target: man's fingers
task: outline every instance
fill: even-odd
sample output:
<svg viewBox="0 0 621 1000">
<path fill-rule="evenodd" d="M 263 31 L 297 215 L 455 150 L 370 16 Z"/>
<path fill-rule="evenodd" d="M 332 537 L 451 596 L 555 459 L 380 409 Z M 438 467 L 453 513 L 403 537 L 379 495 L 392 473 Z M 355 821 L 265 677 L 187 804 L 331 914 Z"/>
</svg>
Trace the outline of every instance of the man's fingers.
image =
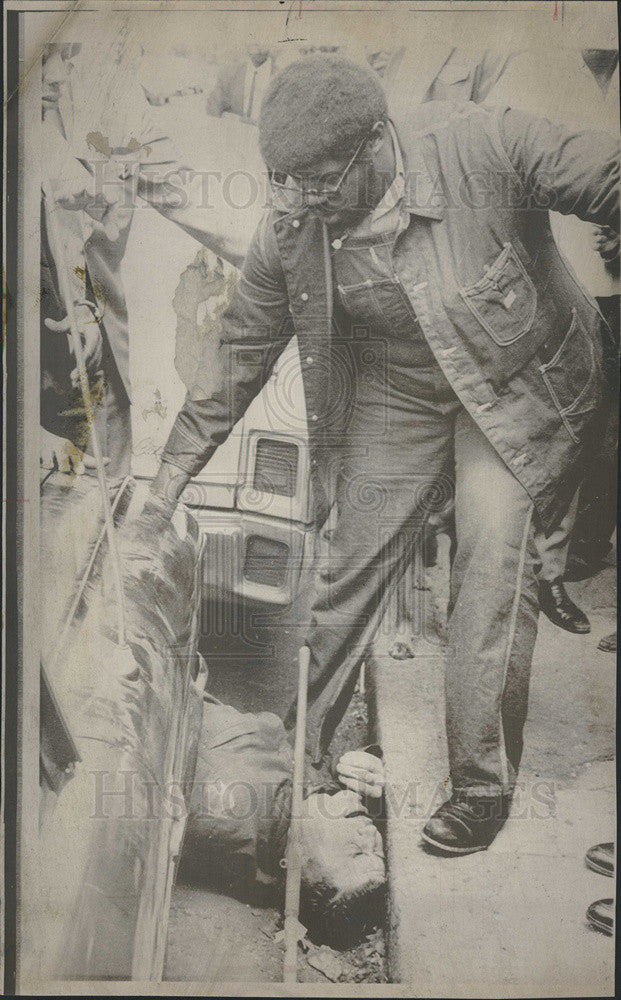
<svg viewBox="0 0 621 1000">
<path fill-rule="evenodd" d="M 337 764 L 337 774 L 339 781 L 351 790 L 376 798 L 381 797 L 385 783 L 385 775 L 383 763 L 380 759 L 364 751 L 347 751 L 339 760 Z"/>
<path fill-rule="evenodd" d="M 66 316 L 62 319 L 57 321 L 52 319 L 45 319 L 44 324 L 51 332 L 68 333 L 71 329 L 71 325 L 68 316 Z M 79 315 L 76 315 L 76 322 L 80 333 L 85 334 L 85 323 L 83 317 Z"/>
<path fill-rule="evenodd" d="M 96 359 L 101 345 L 101 333 L 98 324 L 94 323 L 87 326 L 84 331 L 84 355 L 85 361 L 88 367 Z"/>
<path fill-rule="evenodd" d="M 70 329 L 70 322 L 67 316 L 60 320 L 44 319 L 44 325 L 53 332 L 64 333 L 68 332 Z"/>
<path fill-rule="evenodd" d="M 355 751 L 346 751 L 340 758 L 337 765 L 338 769 L 355 769 L 368 771 L 383 776 L 384 770 L 383 761 L 374 755 L 362 750 Z"/>
<path fill-rule="evenodd" d="M 383 773 L 365 768 L 353 767 L 343 767 L 337 766 L 337 772 L 339 776 L 355 778 L 359 778 L 373 783 L 380 784 L 384 784 L 384 777 Z"/>
<path fill-rule="evenodd" d="M 85 453 L 82 457 L 82 461 L 81 464 L 84 470 L 96 469 L 97 465 L 96 461 L 94 457 Z M 104 466 L 108 466 L 110 462 L 110 458 L 104 456 L 103 461 Z"/>
<path fill-rule="evenodd" d="M 382 787 L 378 785 L 373 785 L 359 779 L 341 777 L 342 782 L 346 788 L 354 792 L 373 798 L 380 798 L 382 793 Z"/>
</svg>

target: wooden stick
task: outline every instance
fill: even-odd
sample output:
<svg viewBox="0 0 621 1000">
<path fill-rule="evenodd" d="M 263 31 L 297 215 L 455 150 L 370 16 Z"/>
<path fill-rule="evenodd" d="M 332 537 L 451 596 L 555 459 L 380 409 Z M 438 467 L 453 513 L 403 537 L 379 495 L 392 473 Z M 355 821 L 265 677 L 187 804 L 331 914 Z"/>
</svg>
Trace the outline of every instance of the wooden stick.
<svg viewBox="0 0 621 1000">
<path fill-rule="evenodd" d="M 94 408 L 91 396 L 82 343 L 76 317 L 65 255 L 56 216 L 57 206 L 49 180 L 44 180 L 42 185 L 47 207 L 48 236 L 55 261 L 61 298 L 64 303 L 70 326 L 71 337 L 90 434 L 96 466 L 110 551 L 112 569 L 117 597 L 117 640 L 119 645 L 125 646 L 126 642 L 125 607 L 120 560 L 115 534 L 111 504 L 107 487 L 102 451 L 94 420 Z"/>
<path fill-rule="evenodd" d="M 287 846 L 286 863 L 286 880 L 284 922 L 284 941 L 285 945 L 284 966 L 284 983 L 297 983 L 297 960 L 300 894 L 302 869 L 301 838 L 306 731 L 307 695 L 310 658 L 310 648 L 305 645 L 300 648 L 299 657 L 298 690 L 292 790 L 291 816 Z"/>
</svg>

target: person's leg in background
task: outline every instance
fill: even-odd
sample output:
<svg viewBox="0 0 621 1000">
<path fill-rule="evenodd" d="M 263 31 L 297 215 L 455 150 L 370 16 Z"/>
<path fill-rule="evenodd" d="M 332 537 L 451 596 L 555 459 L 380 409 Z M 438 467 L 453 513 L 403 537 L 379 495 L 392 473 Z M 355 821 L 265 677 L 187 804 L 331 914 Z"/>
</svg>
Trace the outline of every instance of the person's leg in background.
<svg viewBox="0 0 621 1000">
<path fill-rule="evenodd" d="M 590 632 L 590 623 L 585 613 L 571 600 L 564 586 L 564 578 L 567 567 L 569 549 L 577 512 L 579 492 L 577 490 L 565 515 L 547 538 L 535 516 L 535 544 L 539 559 L 537 574 L 539 589 L 539 605 L 541 610 L 553 624 L 571 633 L 582 634 Z"/>
<path fill-rule="evenodd" d="M 104 336 L 102 368 L 102 375 L 95 383 L 97 387 L 94 392 L 96 406 L 95 415 L 95 423 L 103 455 L 109 460 L 105 467 L 106 475 L 109 479 L 122 479 L 130 475 L 132 450 L 131 413 L 130 401 L 105 335 Z M 89 443 L 87 451 L 92 454 L 92 447 Z"/>
<path fill-rule="evenodd" d="M 607 394 L 601 416 L 592 439 L 592 447 L 581 488 L 575 526 L 569 549 L 567 580 L 587 579 L 601 568 L 602 561 L 609 551 L 617 520 L 618 436 L 619 416 L 619 332 L 620 324 L 619 295 L 598 297 L 598 304 L 604 318 L 602 325 Z"/>
<path fill-rule="evenodd" d="M 456 488 L 455 515 L 457 548 L 452 568 L 448 631 L 449 645 L 445 672 L 446 694 L 446 722 L 453 797 L 437 811 L 424 828 L 423 837 L 427 843 L 447 854 L 464 854 L 487 847 L 505 821 L 521 757 L 522 732 L 526 716 L 531 663 L 537 632 L 538 608 L 532 523 L 532 501 L 468 414 L 462 409 L 457 416 L 455 435 Z"/>
</svg>

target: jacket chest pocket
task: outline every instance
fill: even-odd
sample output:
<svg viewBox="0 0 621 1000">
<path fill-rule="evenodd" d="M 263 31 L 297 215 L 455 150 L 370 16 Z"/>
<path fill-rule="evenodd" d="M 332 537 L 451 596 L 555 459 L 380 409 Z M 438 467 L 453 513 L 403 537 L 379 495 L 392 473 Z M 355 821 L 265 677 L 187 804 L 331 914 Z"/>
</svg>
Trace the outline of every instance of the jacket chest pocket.
<svg viewBox="0 0 621 1000">
<path fill-rule="evenodd" d="M 540 371 L 553 401 L 568 432 L 575 443 L 579 443 L 583 432 L 600 400 L 602 388 L 602 373 L 596 345 L 584 326 L 577 311 L 572 309 L 573 317 L 568 331 L 557 352 L 551 360 L 540 366 Z"/>
<path fill-rule="evenodd" d="M 337 284 L 339 297 L 342 305 L 351 320 L 355 323 L 366 325 L 396 337 L 409 335 L 416 324 L 416 316 L 399 279 L 395 278 L 380 278 L 349 285 Z"/>
<path fill-rule="evenodd" d="M 461 297 L 473 315 L 496 344 L 502 347 L 513 344 L 531 329 L 537 308 L 537 296 L 535 286 L 511 243 L 506 243 L 500 255 L 486 270 L 484 277 L 471 286 L 458 288 Z"/>
</svg>

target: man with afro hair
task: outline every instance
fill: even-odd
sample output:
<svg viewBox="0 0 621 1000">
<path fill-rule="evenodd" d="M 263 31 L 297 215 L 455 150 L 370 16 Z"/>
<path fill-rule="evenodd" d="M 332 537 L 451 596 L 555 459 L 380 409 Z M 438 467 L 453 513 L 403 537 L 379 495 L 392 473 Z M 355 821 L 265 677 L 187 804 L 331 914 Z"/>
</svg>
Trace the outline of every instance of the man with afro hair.
<svg viewBox="0 0 621 1000">
<path fill-rule="evenodd" d="M 387 101 L 377 76 L 361 66 L 337 56 L 312 56 L 292 63 L 276 76 L 267 93 L 261 109 L 259 140 L 262 156 L 272 170 L 295 173 L 309 170 L 316 161 L 324 157 L 339 157 L 344 150 L 354 149 L 362 136 L 369 132 L 377 121 L 386 121 L 388 117 Z M 292 121 L 299 121 L 299 128 L 291 128 Z"/>
<path fill-rule="evenodd" d="M 312 650 L 309 709 L 313 761 L 320 764 L 353 691 L 361 662 L 429 517 L 455 499 L 456 541 L 451 571 L 445 678 L 447 738 L 452 795 L 424 825 L 425 844 L 452 856 L 487 848 L 507 818 L 520 760 L 538 612 L 531 525 L 534 508 L 548 533 L 557 524 L 576 488 L 602 392 L 600 317 L 558 255 L 549 226 L 549 207 L 619 231 L 619 143 L 605 133 L 580 132 L 506 106 L 495 108 L 458 101 L 433 101 L 407 109 L 391 122 L 379 81 L 370 71 L 336 56 L 316 56 L 291 64 L 272 81 L 264 100 L 258 128 L 274 199 L 252 239 L 233 301 L 222 317 L 218 364 L 200 373 L 173 427 L 153 486 L 153 505 L 169 510 L 191 477 L 199 472 L 269 378 L 277 357 L 296 334 L 307 407 L 311 472 L 318 526 L 326 524 L 306 642 Z"/>
</svg>

